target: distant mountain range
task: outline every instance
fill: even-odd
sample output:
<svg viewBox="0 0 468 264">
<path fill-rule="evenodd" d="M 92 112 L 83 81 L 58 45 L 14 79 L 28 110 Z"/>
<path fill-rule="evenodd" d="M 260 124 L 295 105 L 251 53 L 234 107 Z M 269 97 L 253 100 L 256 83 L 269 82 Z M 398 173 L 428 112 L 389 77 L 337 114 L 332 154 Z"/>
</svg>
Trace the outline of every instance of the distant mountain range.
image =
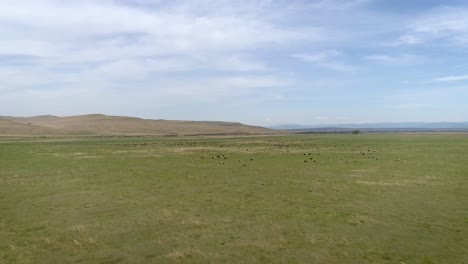
<svg viewBox="0 0 468 264">
<path fill-rule="evenodd" d="M 399 123 L 373 123 L 351 124 L 331 124 L 309 125 L 287 124 L 273 126 L 269 128 L 280 130 L 287 130 L 295 132 L 348 132 L 356 129 L 365 132 L 429 132 L 433 131 L 435 132 L 439 131 L 441 132 L 445 131 L 450 132 L 468 132 L 468 122 L 401 122 Z"/>
</svg>

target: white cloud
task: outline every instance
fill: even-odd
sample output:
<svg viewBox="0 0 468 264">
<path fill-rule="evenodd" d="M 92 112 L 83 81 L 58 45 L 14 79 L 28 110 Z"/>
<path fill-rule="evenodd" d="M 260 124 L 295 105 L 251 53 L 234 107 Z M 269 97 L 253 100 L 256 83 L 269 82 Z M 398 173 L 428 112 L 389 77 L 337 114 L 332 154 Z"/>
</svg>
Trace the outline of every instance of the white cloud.
<svg viewBox="0 0 468 264">
<path fill-rule="evenodd" d="M 400 44 L 414 45 L 423 43 L 424 40 L 423 40 L 421 36 L 411 35 L 412 34 L 408 34 L 400 37 L 397 42 L 397 45 Z"/>
<path fill-rule="evenodd" d="M 334 58 L 340 55 L 341 55 L 341 53 L 335 50 L 326 50 L 318 53 L 300 54 L 296 54 L 292 56 L 306 62 L 321 62 L 326 61 L 332 58 Z"/>
<path fill-rule="evenodd" d="M 295 58 L 300 60 L 304 62 L 312 63 L 317 66 L 331 70 L 343 72 L 350 72 L 355 71 L 360 69 L 360 67 L 348 64 L 342 61 L 342 58 L 340 58 L 342 54 L 341 52 L 334 50 L 326 50 L 316 53 L 307 53 L 297 54 L 291 55 Z"/>
<path fill-rule="evenodd" d="M 249 110 L 248 118 L 254 121 L 255 111 L 260 121 L 266 116 L 276 118 L 293 119 L 302 113 L 304 120 L 310 120 L 315 115 L 337 117 L 340 111 L 348 112 L 350 100 L 336 100 L 336 93 L 344 97 L 373 94 L 376 86 L 384 98 L 389 89 L 384 76 L 392 75 L 415 84 L 414 76 L 437 72 L 453 66 L 463 67 L 462 61 L 468 39 L 468 31 L 466 27 L 468 8 L 438 8 L 422 14 L 389 12 L 365 0 L 272 1 L 268 0 L 237 1 L 225 0 L 176 0 L 172 1 L 152 0 L 78 0 L 74 1 L 52 0 L 2 0 L 0 4 L 0 104 L 3 112 L 11 114 L 36 111 L 47 114 L 71 114 L 87 112 L 99 112 L 142 115 L 157 117 L 163 114 L 161 106 L 171 108 L 166 117 L 171 117 L 173 109 L 180 109 L 178 118 L 185 118 L 184 111 L 196 116 L 199 109 L 211 114 L 213 105 L 219 109 L 227 105 L 237 109 L 231 115 L 244 119 L 240 105 Z M 381 72 L 378 66 L 372 76 L 360 74 L 378 63 L 392 65 L 421 65 L 404 71 L 393 68 L 394 72 Z M 461 81 L 466 77 L 449 76 L 433 79 L 438 82 Z M 331 70 L 313 76 L 305 68 Z M 434 51 L 434 47 L 448 43 L 457 45 Z M 330 108 L 333 113 L 317 112 L 314 108 Z M 402 83 L 402 89 L 413 90 L 409 83 Z M 382 49 L 382 44 L 390 39 L 396 40 Z M 333 100 L 327 101 L 331 92 L 335 94 Z M 455 56 L 459 65 L 451 64 Z M 418 47 L 417 55 L 410 49 Z M 436 63 L 422 63 L 430 59 Z M 269 113 L 274 108 L 278 113 Z"/>
<path fill-rule="evenodd" d="M 435 82 L 451 82 L 460 81 L 464 81 L 468 80 L 468 75 L 453 75 L 449 76 L 434 78 L 433 81 Z"/>
<path fill-rule="evenodd" d="M 426 33 L 434 35 L 441 35 L 452 32 L 464 32 L 468 31 L 468 10 L 461 8 L 442 8 L 433 11 L 426 14 L 415 22 L 411 27 L 414 32 Z"/>
<path fill-rule="evenodd" d="M 81 100 L 84 107 L 87 93 L 78 92 L 83 96 L 68 96 L 66 91 L 93 91 L 98 97 L 113 90 L 122 97 L 130 98 L 126 91 L 137 91 L 143 95 L 165 98 L 163 103 L 174 104 L 202 98 L 224 98 L 229 95 L 248 94 L 259 88 L 276 87 L 289 83 L 290 78 L 282 79 L 280 73 L 271 73 L 272 69 L 256 52 L 262 49 L 279 49 L 295 43 L 310 43 L 320 40 L 318 28 L 285 25 L 270 15 L 272 3 L 268 1 L 256 1 L 241 3 L 229 1 L 143 1 L 86 0 L 74 1 L 44 0 L 40 1 L 30 0 L 18 1 L 6 0 L 0 2 L 0 56 L 31 56 L 37 63 L 21 68 L 10 66 L 8 60 L 0 61 L 0 88 L 3 98 L 23 100 L 35 91 L 44 98 L 63 98 L 70 101 Z M 107 102 L 120 102 L 113 95 Z M 36 103 L 29 106 L 43 108 L 43 104 Z M 191 77 L 195 72 L 202 75 L 196 78 Z M 135 100 L 133 104 L 138 104 L 142 100 Z"/>
<path fill-rule="evenodd" d="M 1 1 L 0 6 L 0 32 L 5 32 L 3 44 L 0 48 L 0 53 L 15 53 L 20 54 L 31 49 L 36 51 L 34 55 L 51 55 L 80 60 L 102 60 L 132 56 L 203 53 L 244 50 L 299 41 L 319 39 L 313 29 L 285 28 L 262 18 L 261 14 L 257 17 L 228 15 L 219 17 L 215 12 L 201 15 L 168 9 L 153 10 L 117 5 L 110 1 L 94 1 L 62 2 L 46 0 L 41 2 L 33 1 Z M 15 26 L 30 34 L 16 34 Z"/>
<path fill-rule="evenodd" d="M 258 101 L 271 94 L 276 94 L 277 89 L 293 84 L 293 80 L 269 74 L 256 75 L 246 74 L 237 74 L 223 77 L 200 76 L 169 78 L 147 82 L 133 81 L 129 83 L 115 82 L 111 85 L 103 80 L 94 80 L 89 78 L 76 83 L 65 83 L 57 87 L 44 89 L 28 88 L 21 90 L 14 89 L 2 91 L 0 103 L 4 115 L 12 112 L 18 115 L 52 114 L 67 115 L 82 114 L 95 112 L 124 115 L 130 115 L 157 118 L 185 119 L 197 116 L 203 120 L 203 112 L 217 112 L 228 104 L 242 105 L 246 100 L 250 100 L 253 106 Z M 177 108 L 177 112 L 166 112 L 168 108 Z M 263 97 L 257 97 L 260 93 Z M 193 109 L 200 109 L 194 112 Z M 211 119 L 215 117 L 205 117 Z"/>
<path fill-rule="evenodd" d="M 430 107 L 430 105 L 418 103 L 404 103 L 396 106 L 396 108 L 406 110 L 414 110 L 426 108 Z"/>
<path fill-rule="evenodd" d="M 354 8 L 364 5 L 372 1 L 373 0 L 349 0 L 345 1 L 337 0 L 320 0 L 316 1 L 311 1 L 307 4 L 307 8 L 310 8 L 322 10 L 340 10 Z"/>
<path fill-rule="evenodd" d="M 188 78 L 181 80 L 166 80 L 158 85 L 160 88 L 154 90 L 155 95 L 167 97 L 171 99 L 194 101 L 219 100 L 232 98 L 233 96 L 246 95 L 254 93 L 259 89 L 268 89 L 290 85 L 292 81 L 286 78 L 282 78 L 272 75 L 235 75 L 237 76 L 217 77 L 195 78 Z"/>
<path fill-rule="evenodd" d="M 425 59 L 423 56 L 408 54 L 391 55 L 383 54 L 376 54 L 372 55 L 369 55 L 364 57 L 364 59 L 375 62 L 379 63 L 395 65 L 412 65 L 422 63 Z"/>
<path fill-rule="evenodd" d="M 212 64 L 214 69 L 224 71 L 249 72 L 262 72 L 268 70 L 268 66 L 264 63 L 255 59 L 251 56 L 246 55 L 232 54 L 233 55 L 221 56 L 209 59 L 208 60 L 208 64 Z"/>
<path fill-rule="evenodd" d="M 468 8 L 458 7 L 443 7 L 441 8 L 437 8 L 423 14 L 414 19 L 412 23 L 408 26 L 407 32 L 400 37 L 394 45 L 413 45 L 422 44 L 426 42 L 438 40 L 457 45 L 465 45 L 468 34 Z"/>
</svg>

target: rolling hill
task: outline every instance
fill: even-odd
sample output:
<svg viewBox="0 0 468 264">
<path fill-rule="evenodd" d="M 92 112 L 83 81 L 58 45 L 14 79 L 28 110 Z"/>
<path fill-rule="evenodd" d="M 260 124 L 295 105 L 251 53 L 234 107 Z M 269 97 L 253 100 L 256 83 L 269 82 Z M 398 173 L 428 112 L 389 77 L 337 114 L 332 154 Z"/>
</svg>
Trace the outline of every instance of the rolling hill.
<svg viewBox="0 0 468 264">
<path fill-rule="evenodd" d="M 54 116 L 16 117 L 0 116 L 0 135 L 35 136 L 59 135 L 87 136 L 116 135 L 116 136 L 137 135 L 177 136 L 192 135 L 223 135 L 246 134 L 270 134 L 277 133 L 276 131 L 262 127 L 250 126 L 239 123 L 208 121 L 189 121 L 159 120 L 143 119 L 134 117 L 118 116 L 110 116 L 99 114 L 62 117 Z"/>
</svg>

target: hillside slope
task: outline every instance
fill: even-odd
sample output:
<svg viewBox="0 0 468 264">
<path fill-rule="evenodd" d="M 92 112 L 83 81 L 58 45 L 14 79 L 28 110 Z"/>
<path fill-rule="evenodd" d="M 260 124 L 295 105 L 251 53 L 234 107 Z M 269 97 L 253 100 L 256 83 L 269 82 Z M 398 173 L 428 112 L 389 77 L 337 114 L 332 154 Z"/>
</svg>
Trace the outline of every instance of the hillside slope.
<svg viewBox="0 0 468 264">
<path fill-rule="evenodd" d="M 211 135 L 234 134 L 269 134 L 277 132 L 266 128 L 244 125 L 240 123 L 200 121 L 151 120 L 132 117 L 118 116 L 110 116 L 98 114 L 64 117 L 50 116 L 22 117 L 0 117 L 0 135 Z"/>
</svg>

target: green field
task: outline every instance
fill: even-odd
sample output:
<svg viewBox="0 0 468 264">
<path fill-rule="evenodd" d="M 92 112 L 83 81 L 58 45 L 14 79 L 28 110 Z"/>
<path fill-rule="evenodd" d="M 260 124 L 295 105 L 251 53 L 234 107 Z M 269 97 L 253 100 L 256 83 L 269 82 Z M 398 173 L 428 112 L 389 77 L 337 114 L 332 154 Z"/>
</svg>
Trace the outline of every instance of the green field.
<svg viewBox="0 0 468 264">
<path fill-rule="evenodd" d="M 222 138 L 94 138 L 69 140 L 61 139 L 0 139 L 0 263 L 399 263 L 468 263 L 468 134 L 361 134 L 357 135 L 317 135 Z"/>
</svg>

